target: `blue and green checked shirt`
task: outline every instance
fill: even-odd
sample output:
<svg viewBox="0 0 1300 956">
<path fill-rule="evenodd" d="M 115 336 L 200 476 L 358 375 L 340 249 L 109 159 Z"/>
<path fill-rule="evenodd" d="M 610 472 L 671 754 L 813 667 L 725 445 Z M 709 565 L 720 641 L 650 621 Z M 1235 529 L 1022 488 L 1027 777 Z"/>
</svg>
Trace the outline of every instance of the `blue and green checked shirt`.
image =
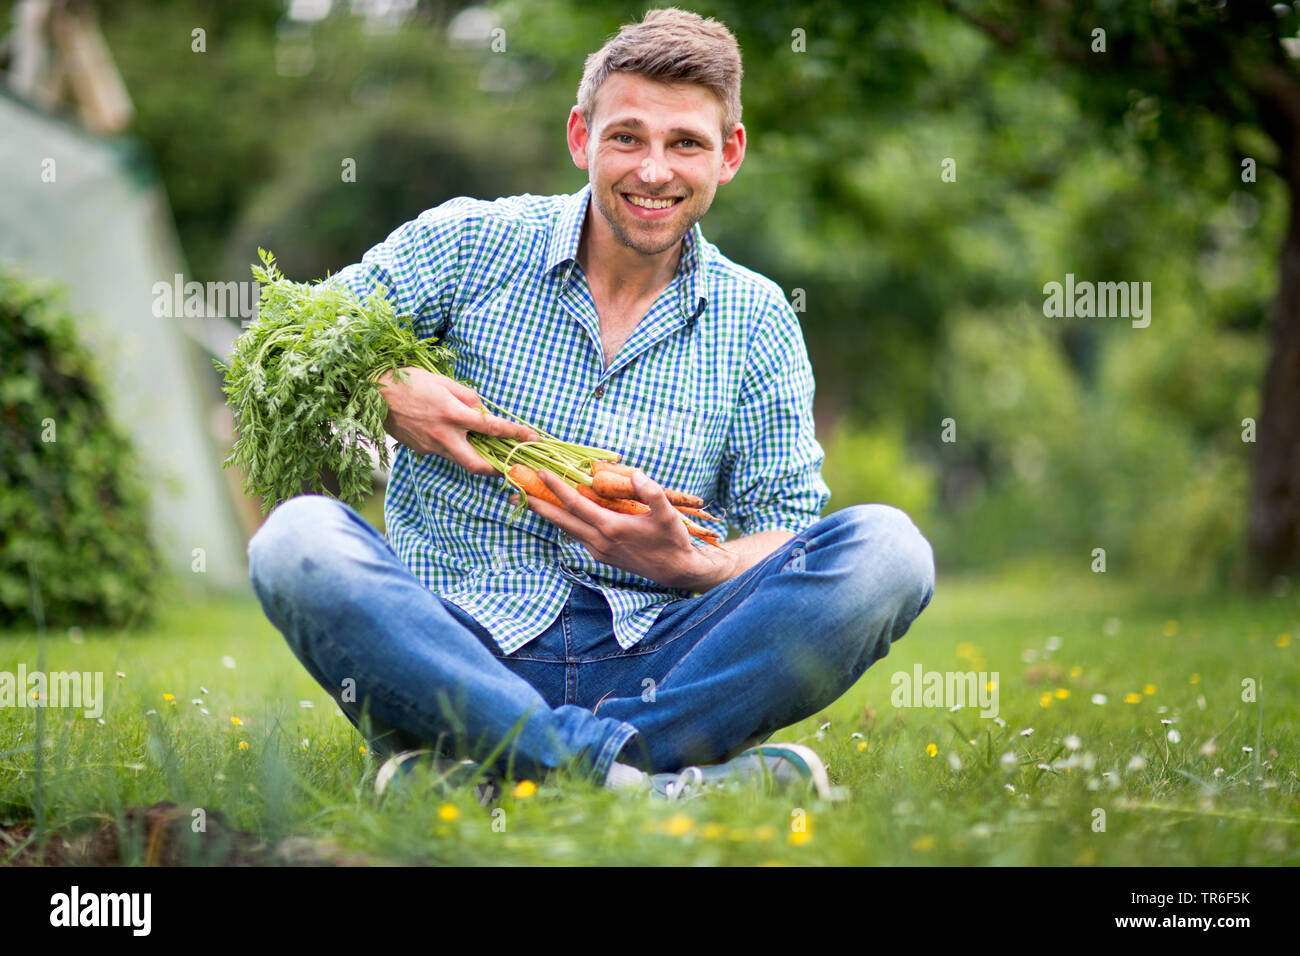
<svg viewBox="0 0 1300 956">
<path fill-rule="evenodd" d="M 778 528 L 797 534 L 818 519 L 831 494 L 819 472 L 825 455 L 813 432 L 813 374 L 796 316 L 777 284 L 727 259 L 703 237 L 698 222 L 685 237 L 678 272 L 606 368 L 597 312 L 577 255 L 591 187 L 573 195 L 450 200 L 409 221 L 335 277 L 364 297 L 382 282 L 398 311 L 413 314 L 420 336 L 437 336 L 456 351 L 455 375 L 476 383 L 479 394 L 564 440 L 608 448 L 664 486 L 696 494 L 741 535 Z M 691 595 L 595 560 L 586 549 L 533 511 L 510 523 L 510 487 L 502 477 L 478 476 L 437 455 L 419 456 L 402 447 L 394 460 L 385 502 L 387 532 L 394 549 L 424 585 L 464 610 L 488 629 L 504 654 L 511 654 L 545 631 L 562 609 L 574 581 L 603 591 L 611 608 L 616 639 L 625 650 L 644 637 L 665 604 Z"/>
</svg>

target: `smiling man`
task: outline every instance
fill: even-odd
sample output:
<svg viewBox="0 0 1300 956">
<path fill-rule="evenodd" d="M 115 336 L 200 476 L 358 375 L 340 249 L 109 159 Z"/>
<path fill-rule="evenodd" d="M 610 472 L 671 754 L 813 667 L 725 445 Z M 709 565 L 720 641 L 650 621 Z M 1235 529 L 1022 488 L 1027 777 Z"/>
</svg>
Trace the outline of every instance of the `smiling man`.
<svg viewBox="0 0 1300 956">
<path fill-rule="evenodd" d="M 775 283 L 726 259 L 697 224 L 745 158 L 740 53 L 732 33 L 715 21 L 672 8 L 648 12 L 589 57 L 567 127 L 568 149 L 590 183 L 572 196 L 450 200 L 407 223 L 335 278 L 364 295 L 381 286 L 424 335 L 438 335 L 456 350 L 456 380 L 411 369 L 406 383 L 384 380 L 389 432 L 400 442 L 385 501 L 387 540 L 350 508 L 321 496 L 301 496 L 279 506 L 250 544 L 250 575 L 263 606 L 301 661 L 388 761 L 378 776 L 379 788 L 421 756 L 479 761 L 489 773 L 533 778 L 565 766 L 613 788 L 641 788 L 670 798 L 745 778 L 831 791 L 824 765 L 810 747 L 763 741 L 836 700 L 903 634 L 932 598 L 935 570 L 930 546 L 903 511 L 881 504 L 852 505 L 820 518 L 829 497 L 812 420 L 813 377 L 797 318 Z M 509 488 L 465 440 L 469 430 L 529 440 L 538 436 L 521 424 L 484 413 L 478 393 L 568 441 L 613 448 L 638 468 L 633 487 L 650 512 L 618 515 L 586 500 L 555 475 L 542 474 L 561 506 L 530 498 L 523 519 L 511 522 Z M 663 487 L 695 493 L 720 510 L 738 535 L 717 547 L 691 539 Z"/>
</svg>

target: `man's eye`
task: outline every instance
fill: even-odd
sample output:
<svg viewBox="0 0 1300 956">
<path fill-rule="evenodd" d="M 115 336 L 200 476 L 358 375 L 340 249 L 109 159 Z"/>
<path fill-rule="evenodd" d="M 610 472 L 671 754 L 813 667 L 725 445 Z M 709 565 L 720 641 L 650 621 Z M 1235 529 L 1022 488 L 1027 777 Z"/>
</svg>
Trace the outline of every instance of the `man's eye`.
<svg viewBox="0 0 1300 956">
<path fill-rule="evenodd" d="M 689 139 L 684 139 L 679 141 L 679 145 L 682 145 L 688 148 L 693 148 L 699 145 L 696 141 Z"/>
<path fill-rule="evenodd" d="M 614 138 L 618 141 L 627 143 L 628 144 L 635 142 L 634 138 L 629 134 L 615 134 Z"/>
</svg>

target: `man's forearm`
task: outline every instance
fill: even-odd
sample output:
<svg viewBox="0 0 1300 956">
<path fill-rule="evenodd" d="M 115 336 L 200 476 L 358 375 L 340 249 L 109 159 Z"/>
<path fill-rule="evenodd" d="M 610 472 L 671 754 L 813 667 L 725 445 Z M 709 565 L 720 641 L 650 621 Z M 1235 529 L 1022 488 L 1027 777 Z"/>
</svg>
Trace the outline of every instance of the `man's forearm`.
<svg viewBox="0 0 1300 956">
<path fill-rule="evenodd" d="M 772 530 L 748 535 L 726 542 L 721 549 L 705 548 L 699 550 L 713 558 L 710 565 L 688 589 L 694 592 L 703 593 L 744 572 L 763 560 L 795 536 L 786 530 Z"/>
</svg>

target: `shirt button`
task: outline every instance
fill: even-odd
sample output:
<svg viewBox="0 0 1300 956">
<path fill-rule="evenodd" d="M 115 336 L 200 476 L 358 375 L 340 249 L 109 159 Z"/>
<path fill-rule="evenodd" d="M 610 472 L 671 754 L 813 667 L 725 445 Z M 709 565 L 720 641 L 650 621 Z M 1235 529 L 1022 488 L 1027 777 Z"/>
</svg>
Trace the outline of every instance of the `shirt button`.
<svg viewBox="0 0 1300 956">
<path fill-rule="evenodd" d="M 594 396 L 598 398 L 603 396 L 605 393 L 605 388 L 604 383 L 597 385 L 594 391 Z"/>
</svg>

